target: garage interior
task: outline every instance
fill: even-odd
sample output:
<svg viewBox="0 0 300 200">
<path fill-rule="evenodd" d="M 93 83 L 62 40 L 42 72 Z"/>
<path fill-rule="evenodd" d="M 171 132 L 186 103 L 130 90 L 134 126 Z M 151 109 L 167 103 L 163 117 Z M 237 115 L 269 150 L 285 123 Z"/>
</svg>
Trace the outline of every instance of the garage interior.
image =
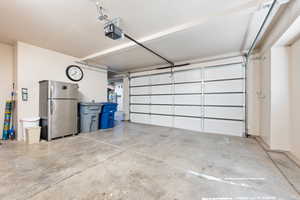
<svg viewBox="0 0 300 200">
<path fill-rule="evenodd" d="M 52 0 L 36 1 L 5 0 L 0 3 L 0 73 L 1 79 L 0 102 L 0 185 L 0 199 L 71 199 L 117 199 L 170 199 L 174 200 L 189 199 L 216 200 L 220 199 L 253 200 L 300 199 L 300 108 L 298 104 L 300 97 L 299 67 L 300 63 L 300 0 L 232 0 L 146 1 L 89 0 L 67 1 Z"/>
</svg>

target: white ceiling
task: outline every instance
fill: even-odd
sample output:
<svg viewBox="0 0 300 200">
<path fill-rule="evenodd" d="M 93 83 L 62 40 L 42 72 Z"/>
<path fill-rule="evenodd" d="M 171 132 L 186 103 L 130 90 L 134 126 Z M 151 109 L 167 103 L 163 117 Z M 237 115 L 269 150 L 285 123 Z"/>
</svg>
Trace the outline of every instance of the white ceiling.
<svg viewBox="0 0 300 200">
<path fill-rule="evenodd" d="M 223 54 L 238 52 L 248 47 L 267 10 L 265 9 L 258 11 L 259 6 L 268 0 L 190 0 L 186 1 L 178 0 L 102 0 L 103 4 L 110 17 L 121 17 L 121 28 L 127 33 L 137 39 L 144 39 L 145 44 L 173 61 L 181 61 L 190 59 L 208 57 Z M 97 19 L 95 0 L 0 0 L 0 41 L 7 43 L 13 43 L 18 40 L 60 52 L 100 64 L 106 65 L 114 69 L 123 71 L 133 68 L 142 67 L 165 63 L 143 49 L 131 43 L 127 39 L 114 41 L 104 37 L 102 24 Z"/>
<path fill-rule="evenodd" d="M 249 14 L 235 16 L 234 15 L 225 17 L 221 21 L 218 19 L 212 20 L 199 26 L 182 31 L 174 33 L 159 39 L 143 43 L 147 46 L 175 62 L 177 62 L 199 58 L 203 58 L 230 53 L 239 53 L 242 45 L 244 36 L 248 26 L 247 20 L 250 18 Z M 111 67 L 118 66 L 119 70 L 133 69 L 142 66 L 149 66 L 164 63 L 164 61 L 156 57 L 147 51 L 138 46 L 136 47 L 97 57 L 90 60 L 101 64 L 106 64 Z"/>
</svg>

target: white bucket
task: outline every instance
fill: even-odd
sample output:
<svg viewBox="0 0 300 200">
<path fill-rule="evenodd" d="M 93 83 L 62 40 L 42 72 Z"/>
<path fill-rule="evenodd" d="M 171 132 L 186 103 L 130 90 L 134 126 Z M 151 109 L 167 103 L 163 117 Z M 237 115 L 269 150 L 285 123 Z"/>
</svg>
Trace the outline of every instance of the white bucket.
<svg viewBox="0 0 300 200">
<path fill-rule="evenodd" d="M 25 118 L 21 120 L 20 120 L 22 124 L 22 137 L 25 142 L 26 140 L 26 130 L 27 128 L 38 127 L 39 125 L 40 118 L 38 117 L 34 118 Z"/>
<path fill-rule="evenodd" d="M 26 128 L 26 140 L 27 144 L 35 144 L 40 142 L 40 139 L 41 127 L 33 127 L 29 128 Z"/>
<path fill-rule="evenodd" d="M 119 111 L 115 112 L 115 120 L 118 121 L 124 121 L 125 119 L 125 113 L 122 111 Z"/>
</svg>

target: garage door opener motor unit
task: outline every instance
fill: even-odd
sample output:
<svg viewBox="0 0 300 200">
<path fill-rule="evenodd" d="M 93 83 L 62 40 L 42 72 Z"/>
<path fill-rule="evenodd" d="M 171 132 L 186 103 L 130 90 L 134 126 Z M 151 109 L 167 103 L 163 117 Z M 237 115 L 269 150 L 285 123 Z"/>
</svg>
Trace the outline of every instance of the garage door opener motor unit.
<svg viewBox="0 0 300 200">
<path fill-rule="evenodd" d="M 106 24 L 104 28 L 105 36 L 106 36 L 114 40 L 122 39 L 124 36 L 123 31 L 112 22 L 111 22 L 107 24 Z"/>
<path fill-rule="evenodd" d="M 105 36 L 111 39 L 116 40 L 124 38 L 124 37 L 130 40 L 148 51 L 166 62 L 169 63 L 171 68 L 176 67 L 174 63 L 175 62 L 173 62 L 162 56 L 156 52 L 149 48 L 144 45 L 136 40 L 132 37 L 125 33 L 124 32 L 120 27 L 119 29 L 120 19 L 121 18 L 116 18 L 111 20 L 104 12 L 105 9 L 101 6 L 99 2 L 97 2 L 96 5 L 98 13 L 98 18 L 101 22 L 105 22 L 104 29 Z"/>
</svg>

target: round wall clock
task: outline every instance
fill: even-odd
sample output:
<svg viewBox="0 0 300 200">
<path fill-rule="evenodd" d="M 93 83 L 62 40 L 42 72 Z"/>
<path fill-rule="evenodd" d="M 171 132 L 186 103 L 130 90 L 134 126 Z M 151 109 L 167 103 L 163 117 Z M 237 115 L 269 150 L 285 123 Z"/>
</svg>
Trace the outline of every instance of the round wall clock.
<svg viewBox="0 0 300 200">
<path fill-rule="evenodd" d="M 73 65 L 71 65 L 67 67 L 66 70 L 66 74 L 69 79 L 73 81 L 77 82 L 81 80 L 82 80 L 84 73 L 83 75 L 83 71 L 79 66 Z"/>
</svg>

